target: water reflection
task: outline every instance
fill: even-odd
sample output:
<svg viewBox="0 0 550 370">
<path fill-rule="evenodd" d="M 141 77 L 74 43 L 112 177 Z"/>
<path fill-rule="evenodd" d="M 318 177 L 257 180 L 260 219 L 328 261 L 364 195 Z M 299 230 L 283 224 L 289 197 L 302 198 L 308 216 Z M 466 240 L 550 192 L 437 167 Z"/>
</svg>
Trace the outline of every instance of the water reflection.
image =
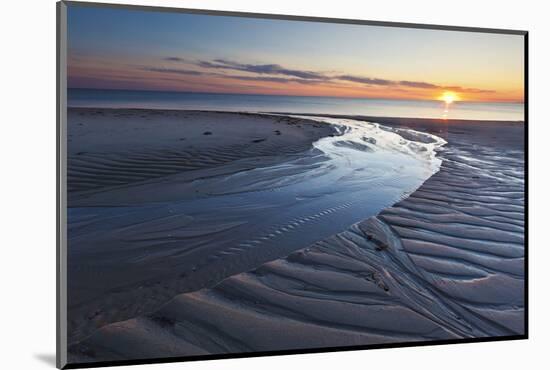
<svg viewBox="0 0 550 370">
<path fill-rule="evenodd" d="M 450 107 L 453 103 L 451 102 L 443 102 L 443 112 L 441 116 L 442 119 L 446 120 L 448 118 Z"/>
</svg>

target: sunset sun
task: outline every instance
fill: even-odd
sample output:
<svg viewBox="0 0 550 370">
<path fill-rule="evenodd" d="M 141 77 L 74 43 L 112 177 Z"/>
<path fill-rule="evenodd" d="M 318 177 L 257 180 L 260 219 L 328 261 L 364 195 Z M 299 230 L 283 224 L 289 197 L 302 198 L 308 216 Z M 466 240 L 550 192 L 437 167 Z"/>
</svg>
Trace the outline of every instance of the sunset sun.
<svg viewBox="0 0 550 370">
<path fill-rule="evenodd" d="M 440 100 L 444 101 L 446 104 L 450 104 L 458 100 L 460 100 L 459 99 L 456 93 L 449 91 L 447 91 L 442 94 L 439 99 Z"/>
<path fill-rule="evenodd" d="M 450 104 L 458 100 L 459 100 L 458 95 L 455 93 L 451 91 L 445 91 L 439 98 L 439 100 L 441 100 L 445 102 L 446 104 Z"/>
</svg>

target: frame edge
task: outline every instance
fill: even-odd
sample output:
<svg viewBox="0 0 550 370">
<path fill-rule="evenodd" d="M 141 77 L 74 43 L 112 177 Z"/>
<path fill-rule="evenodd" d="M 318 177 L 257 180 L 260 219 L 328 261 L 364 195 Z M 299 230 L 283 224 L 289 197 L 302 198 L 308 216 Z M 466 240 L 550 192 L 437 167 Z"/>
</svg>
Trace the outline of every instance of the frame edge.
<svg viewBox="0 0 550 370">
<path fill-rule="evenodd" d="M 528 260 L 528 176 L 529 126 L 528 122 L 529 94 L 528 84 L 529 70 L 528 39 L 529 31 L 525 30 L 481 28 L 476 27 L 377 21 L 279 14 L 257 13 L 217 10 L 181 8 L 95 2 L 71 1 L 61 0 L 56 3 L 57 23 L 57 64 L 56 68 L 57 94 L 56 108 L 57 134 L 56 162 L 57 174 L 56 198 L 57 202 L 57 251 L 56 286 L 57 290 L 56 331 L 56 367 L 60 369 L 104 367 L 149 364 L 202 361 L 214 360 L 323 353 L 377 349 L 416 347 L 440 345 L 492 342 L 529 339 Z M 525 248 L 525 323 L 523 334 L 510 336 L 436 341 L 416 343 L 395 343 L 384 345 L 350 346 L 295 350 L 258 352 L 249 353 L 143 359 L 107 361 L 87 363 L 67 363 L 67 267 L 66 208 L 67 204 L 66 193 L 66 146 L 67 124 L 67 6 L 96 7 L 105 7 L 119 9 L 225 16 L 331 23 L 366 25 L 374 26 L 469 32 L 493 33 L 519 35 L 524 37 L 524 76 L 525 178 L 525 238 L 524 242 Z"/>
<path fill-rule="evenodd" d="M 65 185 L 66 171 L 66 127 L 67 81 L 66 77 L 67 57 L 67 4 L 62 1 L 56 3 L 56 43 L 57 47 L 56 54 L 56 135 L 56 201 L 57 205 L 56 220 L 56 245 L 56 361 L 56 368 L 63 369 L 67 364 L 67 293 L 66 284 L 67 280 L 66 259 L 67 252 L 66 245 L 66 189 Z"/>
<path fill-rule="evenodd" d="M 309 16 L 286 14 L 261 13 L 221 10 L 202 9 L 194 8 L 186 8 L 162 6 L 122 4 L 72 0 L 64 0 L 63 3 L 70 6 L 93 7 L 101 7 L 115 9 L 137 10 L 144 11 L 170 12 L 216 16 L 227 16 L 281 20 L 345 24 L 378 26 L 383 27 L 415 28 L 420 29 L 449 31 L 472 32 L 524 35 L 529 31 L 526 30 L 489 28 L 470 26 L 442 25 L 438 24 L 415 23 L 392 21 L 386 21 L 366 20 L 346 18 L 334 18 L 318 16 Z"/>
</svg>

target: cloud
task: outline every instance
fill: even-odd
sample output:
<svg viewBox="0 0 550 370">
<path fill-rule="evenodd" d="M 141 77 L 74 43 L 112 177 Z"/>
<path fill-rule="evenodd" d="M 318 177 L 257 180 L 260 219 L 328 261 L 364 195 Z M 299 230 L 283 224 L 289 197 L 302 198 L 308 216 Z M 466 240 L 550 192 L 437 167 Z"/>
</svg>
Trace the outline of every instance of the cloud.
<svg viewBox="0 0 550 370">
<path fill-rule="evenodd" d="M 366 77 L 349 75 L 341 75 L 334 78 L 341 80 L 353 82 L 368 85 L 394 86 L 397 87 L 406 87 L 418 89 L 428 89 L 451 90 L 464 93 L 495 93 L 495 90 L 489 90 L 473 88 L 466 88 L 459 86 L 449 86 L 439 85 L 431 83 L 419 81 L 406 81 L 408 80 L 395 81 L 383 79 Z"/>
<path fill-rule="evenodd" d="M 289 83 L 312 84 L 317 84 L 321 82 L 317 80 L 311 80 L 295 78 L 272 77 L 252 76 L 244 76 L 228 75 L 224 75 L 218 74 L 221 76 L 228 78 L 241 80 L 248 81 L 262 81 L 282 83 Z"/>
<path fill-rule="evenodd" d="M 153 72 L 163 73 L 170 74 L 194 76 L 210 76 L 240 80 L 247 81 L 263 81 L 281 83 L 289 83 L 312 84 L 318 83 L 321 81 L 296 78 L 273 77 L 267 76 L 254 76 L 232 75 L 217 73 L 204 72 L 200 71 L 192 70 L 171 68 L 155 67 L 142 67 L 141 70 Z"/>
<path fill-rule="evenodd" d="M 317 80 L 326 80 L 331 78 L 318 72 L 285 68 L 278 64 L 246 64 L 220 59 L 216 59 L 213 61 L 200 61 L 196 64 L 204 68 L 233 70 L 261 74 L 282 75 L 300 78 L 300 79 Z"/>
<path fill-rule="evenodd" d="M 443 86 L 440 88 L 447 90 L 452 90 L 457 92 L 470 93 L 496 93 L 496 91 L 494 90 L 489 90 L 473 88 L 466 88 L 459 86 Z"/>
<path fill-rule="evenodd" d="M 305 70 L 287 68 L 278 64 L 273 63 L 265 64 L 247 64 L 220 58 L 211 60 L 190 61 L 176 56 L 170 56 L 162 59 L 166 61 L 183 62 L 209 70 L 218 70 L 223 73 L 205 72 L 190 70 L 163 68 L 157 68 L 151 67 L 146 70 L 159 72 L 192 75 L 205 75 L 249 81 L 263 81 L 281 83 L 315 84 L 332 82 L 345 81 L 368 86 L 384 86 L 396 89 L 402 88 L 452 90 L 457 92 L 468 93 L 495 93 L 495 90 L 487 90 L 475 88 L 467 88 L 459 86 L 447 86 L 421 81 L 397 80 L 390 80 L 381 78 L 346 74 L 325 73 Z M 234 71 L 250 73 L 256 76 L 224 74 L 223 71 Z"/>
<path fill-rule="evenodd" d="M 176 57 L 167 57 L 163 59 L 166 61 L 182 62 L 186 62 L 186 60 L 184 58 Z"/>
<path fill-rule="evenodd" d="M 161 68 L 153 67 L 145 67 L 141 69 L 143 70 L 153 72 L 168 73 L 172 74 L 191 75 L 204 75 L 204 73 L 200 71 L 191 70 L 179 69 L 169 68 L 165 68 L 159 67 Z"/>
<path fill-rule="evenodd" d="M 347 75 L 341 75 L 336 77 L 336 79 L 341 80 L 353 82 L 370 85 L 380 85 L 384 86 L 395 85 L 395 82 L 390 80 L 375 78 L 363 77 L 359 76 Z"/>
<path fill-rule="evenodd" d="M 411 81 L 399 81 L 398 84 L 402 86 L 410 87 L 414 88 L 429 89 L 440 88 L 440 86 L 433 84 L 425 82 Z"/>
</svg>

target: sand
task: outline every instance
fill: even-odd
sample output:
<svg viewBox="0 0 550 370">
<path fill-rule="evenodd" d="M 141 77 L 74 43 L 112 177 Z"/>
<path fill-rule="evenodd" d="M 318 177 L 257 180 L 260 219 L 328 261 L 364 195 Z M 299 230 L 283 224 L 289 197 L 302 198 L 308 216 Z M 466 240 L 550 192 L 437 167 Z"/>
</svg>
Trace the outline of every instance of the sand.
<svg viewBox="0 0 550 370">
<path fill-rule="evenodd" d="M 241 159 L 259 158 L 268 163 L 284 161 L 281 157 L 300 153 L 310 148 L 313 141 L 335 133 L 333 128 L 310 121 L 279 117 L 275 118 L 256 114 L 134 109 L 106 109 L 70 108 L 68 114 L 68 185 L 70 206 L 81 206 L 99 189 L 124 188 L 130 184 L 177 173 L 208 169 Z M 115 198 L 119 201 L 126 191 L 120 191 Z M 94 198 L 86 203 L 96 205 L 99 200 Z M 253 162 L 252 166 L 263 166 L 263 162 Z"/>
<path fill-rule="evenodd" d="M 239 254 L 238 261 L 250 258 L 255 266 L 234 262 L 239 268 L 214 276 L 213 282 L 178 287 L 186 292 L 172 296 L 177 287 L 164 287 L 165 295 L 150 306 L 133 312 L 120 310 L 109 318 L 102 312 L 83 319 L 83 312 L 73 311 L 75 320 L 86 324 L 75 324 L 69 356 L 73 362 L 132 359 L 327 347 L 513 335 L 524 333 L 524 129 L 522 123 L 422 120 L 363 117 L 349 118 L 382 123 L 386 129 L 401 135 L 408 148 L 426 148 L 430 139 L 420 133 L 431 133 L 446 140 L 446 145 L 436 148 L 441 165 L 410 192 L 390 204 L 382 205 L 375 215 L 301 247 L 273 252 L 267 246 L 260 259 L 251 254 Z M 127 184 L 106 184 L 93 181 L 94 187 L 80 188 L 71 200 L 80 207 L 100 202 L 110 205 L 121 196 L 110 191 Z M 335 134 L 317 123 L 303 121 L 298 131 L 311 127 L 311 135 L 301 141 L 301 151 L 288 153 L 305 159 L 307 166 L 318 166 L 326 160 L 310 147 L 317 136 Z M 182 225 L 189 216 L 177 214 L 170 218 L 159 219 L 156 233 L 165 233 L 172 223 Z M 207 231 L 209 235 L 239 228 L 224 216 L 224 229 Z M 285 164 L 285 146 L 278 144 L 275 159 Z M 272 125 L 295 127 L 274 118 L 261 117 Z M 197 120 L 196 137 L 202 136 L 204 118 Z M 158 200 L 174 200 L 177 192 L 169 191 Z M 249 144 L 251 137 L 235 139 L 232 145 Z M 114 140 L 105 144 L 109 151 L 121 150 Z M 136 194 L 152 194 L 141 184 Z M 97 191 L 99 185 L 116 187 L 107 191 Z M 133 204 L 132 200 L 124 198 L 120 207 Z M 88 316 L 91 303 L 82 298 Z M 160 289 L 148 290 L 162 297 Z M 158 177 L 151 176 L 138 181 L 145 182 Z M 372 149 L 356 148 L 349 149 L 367 152 Z M 136 144 L 128 140 L 128 151 Z M 257 120 L 261 118 L 246 115 L 247 119 Z M 197 249 L 206 248 L 204 243 L 196 245 Z M 137 288 L 135 280 L 127 286 Z M 372 147 L 372 139 L 363 142 Z M 363 179 L 356 186 L 368 184 Z"/>
<path fill-rule="evenodd" d="M 197 264 L 206 264 L 216 249 L 215 238 L 225 246 L 238 228 L 246 228 L 246 220 L 238 219 L 239 214 L 248 214 L 238 201 L 226 206 L 227 213 L 215 199 L 210 201 L 209 212 L 201 218 L 196 216 L 205 205 L 200 199 L 212 197 L 214 189 L 207 189 L 207 182 L 219 192 L 228 189 L 244 189 L 249 179 L 256 179 L 248 172 L 296 160 L 305 164 L 317 161 L 320 154 L 312 149 L 312 143 L 322 137 L 336 134 L 336 130 L 329 125 L 303 119 L 247 114 L 185 111 L 108 109 L 69 109 L 68 174 L 69 228 L 68 268 L 69 280 L 69 343 L 81 339 L 105 324 L 130 318 L 159 307 L 177 293 L 203 287 L 210 279 L 210 273 L 203 271 L 200 283 L 189 282 L 184 271 L 201 270 Z M 194 213 L 185 199 L 198 200 Z M 287 169 L 280 174 L 290 175 L 293 170 Z M 233 187 L 228 184 L 235 178 L 239 179 Z"/>
</svg>

